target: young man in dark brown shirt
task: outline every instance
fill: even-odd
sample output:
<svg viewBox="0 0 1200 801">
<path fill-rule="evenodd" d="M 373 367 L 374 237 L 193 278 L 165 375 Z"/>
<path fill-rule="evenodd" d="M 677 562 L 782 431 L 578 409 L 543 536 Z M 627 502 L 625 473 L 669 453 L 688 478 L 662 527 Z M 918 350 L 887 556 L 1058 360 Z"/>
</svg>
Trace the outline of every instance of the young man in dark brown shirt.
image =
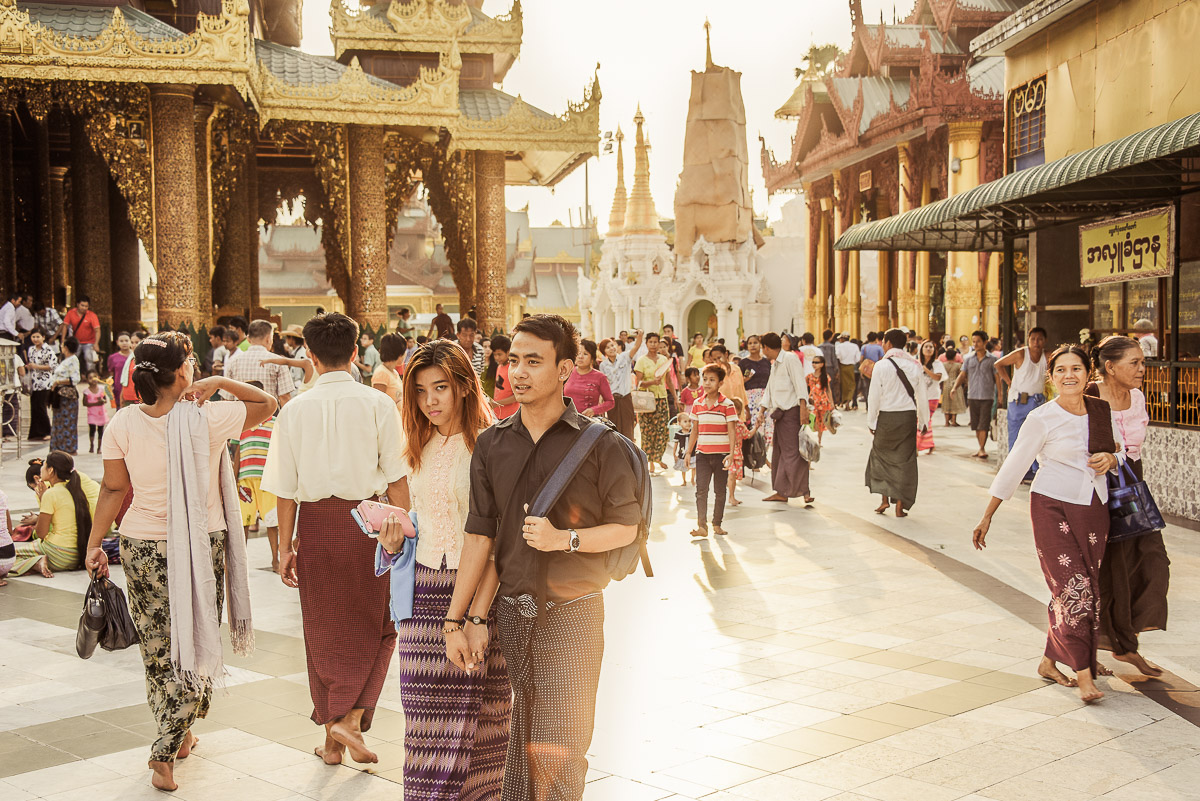
<svg viewBox="0 0 1200 801">
<path fill-rule="evenodd" d="M 484 653 L 471 653 L 462 627 L 486 625 L 486 620 L 464 619 L 493 546 L 500 584 L 495 607 L 500 639 L 514 693 L 512 727 L 502 797 L 505 801 L 575 801 L 582 799 L 603 647 L 603 589 L 610 579 L 604 553 L 634 542 L 641 517 L 634 472 L 623 443 L 613 433 L 602 436 L 546 517 L 536 518 L 525 513 L 546 478 L 555 471 L 586 425 L 600 425 L 579 414 L 562 393 L 578 349 L 574 326 L 557 315 L 533 315 L 516 326 L 510 353 L 510 383 L 521 410 L 479 435 L 472 458 L 470 508 L 454 593 L 445 624 L 448 658 L 469 672 L 484 659 Z"/>
</svg>

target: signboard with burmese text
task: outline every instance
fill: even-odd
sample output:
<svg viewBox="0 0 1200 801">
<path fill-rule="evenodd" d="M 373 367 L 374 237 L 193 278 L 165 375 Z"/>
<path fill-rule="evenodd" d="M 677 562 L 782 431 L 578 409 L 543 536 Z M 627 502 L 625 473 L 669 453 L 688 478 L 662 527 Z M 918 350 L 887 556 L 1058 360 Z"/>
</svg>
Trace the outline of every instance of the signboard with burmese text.
<svg viewBox="0 0 1200 801">
<path fill-rule="evenodd" d="M 1173 275 L 1174 266 L 1174 243 L 1175 231 L 1174 208 L 1169 206 L 1085 225 L 1079 227 L 1080 247 L 1081 285 L 1086 286 Z"/>
</svg>

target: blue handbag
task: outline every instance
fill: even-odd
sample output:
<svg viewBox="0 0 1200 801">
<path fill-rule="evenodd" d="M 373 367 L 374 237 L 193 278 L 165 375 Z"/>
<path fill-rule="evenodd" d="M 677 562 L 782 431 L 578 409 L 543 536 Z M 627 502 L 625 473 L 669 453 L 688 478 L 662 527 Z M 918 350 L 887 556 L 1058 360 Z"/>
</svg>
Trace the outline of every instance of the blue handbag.
<svg viewBox="0 0 1200 801">
<path fill-rule="evenodd" d="M 1119 468 L 1116 476 L 1109 475 L 1107 480 L 1109 496 L 1107 505 L 1110 513 L 1110 529 L 1108 537 L 1110 543 L 1165 529 L 1165 522 L 1145 482 L 1138 479 L 1126 461 Z M 1126 472 L 1130 478 L 1127 482 Z"/>
</svg>

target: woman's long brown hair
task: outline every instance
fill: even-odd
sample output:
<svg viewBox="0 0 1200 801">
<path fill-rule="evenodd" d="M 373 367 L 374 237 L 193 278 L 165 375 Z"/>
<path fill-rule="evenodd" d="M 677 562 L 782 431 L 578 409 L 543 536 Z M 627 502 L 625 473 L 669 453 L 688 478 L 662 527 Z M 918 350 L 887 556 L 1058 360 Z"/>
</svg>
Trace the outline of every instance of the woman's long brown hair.
<svg viewBox="0 0 1200 801">
<path fill-rule="evenodd" d="M 468 451 L 473 451 L 478 433 L 492 423 L 493 417 L 485 398 L 480 382 L 466 353 L 456 341 L 436 340 L 423 345 L 416 350 L 405 368 L 403 395 L 401 405 L 402 423 L 406 439 L 406 455 L 412 470 L 419 469 L 423 450 L 432 437 L 435 429 L 434 425 L 420 409 L 417 398 L 416 380 L 419 373 L 427 367 L 441 367 L 454 387 L 457 399 L 461 402 L 462 432 Z"/>
</svg>

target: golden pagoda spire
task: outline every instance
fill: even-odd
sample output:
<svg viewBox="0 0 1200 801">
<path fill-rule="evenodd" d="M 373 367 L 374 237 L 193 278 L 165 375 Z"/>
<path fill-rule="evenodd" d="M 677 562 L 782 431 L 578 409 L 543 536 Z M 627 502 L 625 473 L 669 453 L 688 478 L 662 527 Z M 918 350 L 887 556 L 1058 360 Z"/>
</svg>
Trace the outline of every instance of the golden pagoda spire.
<svg viewBox="0 0 1200 801">
<path fill-rule="evenodd" d="M 707 17 L 704 25 L 706 37 L 706 71 L 712 69 L 714 65 L 711 49 L 711 25 Z"/>
<path fill-rule="evenodd" d="M 650 189 L 649 176 L 648 147 L 643 130 L 644 117 L 639 106 L 633 120 L 636 126 L 635 141 L 635 169 L 633 183 L 628 202 L 624 223 L 624 234 L 652 234 L 661 232 Z"/>
<path fill-rule="evenodd" d="M 622 234 L 626 212 L 627 198 L 627 192 L 624 180 L 623 145 L 624 136 L 619 126 L 616 133 L 617 151 L 617 182 L 610 214 L 607 237 L 617 237 Z"/>
</svg>

